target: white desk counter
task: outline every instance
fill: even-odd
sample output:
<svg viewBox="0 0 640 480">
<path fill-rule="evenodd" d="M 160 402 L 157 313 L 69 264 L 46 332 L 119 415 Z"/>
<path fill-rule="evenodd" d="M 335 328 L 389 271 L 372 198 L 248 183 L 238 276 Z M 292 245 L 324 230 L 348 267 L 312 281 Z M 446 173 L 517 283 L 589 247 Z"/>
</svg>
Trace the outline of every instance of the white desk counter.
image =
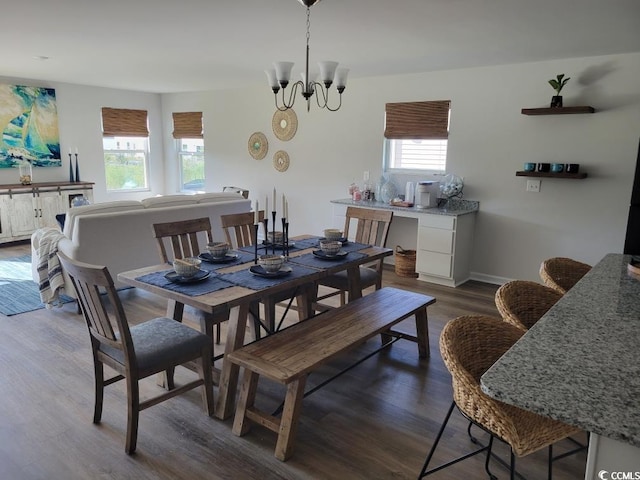
<svg viewBox="0 0 640 480">
<path fill-rule="evenodd" d="M 475 218 L 475 214 L 479 208 L 479 202 L 467 200 L 451 199 L 441 208 L 418 209 L 414 207 L 400 207 L 373 201 L 354 201 L 350 199 L 331 200 L 334 205 L 334 227 L 343 229 L 347 205 L 365 208 L 392 210 L 395 217 L 403 217 L 417 220 L 416 267 L 420 280 L 453 287 L 457 286 L 469 280 Z M 391 228 L 393 232 L 394 224 L 392 220 Z"/>
</svg>

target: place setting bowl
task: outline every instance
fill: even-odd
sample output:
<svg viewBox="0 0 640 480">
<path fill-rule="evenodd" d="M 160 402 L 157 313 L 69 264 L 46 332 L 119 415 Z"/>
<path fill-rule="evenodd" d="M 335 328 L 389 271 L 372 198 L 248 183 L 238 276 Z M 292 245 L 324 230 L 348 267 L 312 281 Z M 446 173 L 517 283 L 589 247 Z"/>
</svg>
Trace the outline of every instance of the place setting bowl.
<svg viewBox="0 0 640 480">
<path fill-rule="evenodd" d="M 256 275 L 266 277 L 271 277 L 271 278 L 284 276 L 292 272 L 291 267 L 284 265 L 285 261 L 285 257 L 281 255 L 266 254 L 258 256 L 258 265 L 253 265 L 250 269 L 251 272 Z"/>
<path fill-rule="evenodd" d="M 316 256 L 322 259 L 329 260 L 339 260 L 344 258 L 349 253 L 341 250 L 342 242 L 335 240 L 320 240 L 320 250 L 314 250 L 312 253 Z"/>
<path fill-rule="evenodd" d="M 210 275 L 209 271 L 200 269 L 201 261 L 199 258 L 191 257 L 187 257 L 182 259 L 174 259 L 173 264 L 174 272 L 169 272 L 164 276 L 170 281 L 176 283 L 191 283 L 200 281 L 205 279 Z"/>
<path fill-rule="evenodd" d="M 338 241 L 345 245 L 348 241 L 347 238 L 343 236 L 342 230 L 338 229 L 331 228 L 323 230 L 324 237 L 319 238 L 321 242 L 326 240 L 331 241 Z"/>
<path fill-rule="evenodd" d="M 206 262 L 213 263 L 227 263 L 239 259 L 239 254 L 230 250 L 230 245 L 225 242 L 211 242 L 206 245 L 208 252 L 200 254 L 198 258 Z"/>
</svg>

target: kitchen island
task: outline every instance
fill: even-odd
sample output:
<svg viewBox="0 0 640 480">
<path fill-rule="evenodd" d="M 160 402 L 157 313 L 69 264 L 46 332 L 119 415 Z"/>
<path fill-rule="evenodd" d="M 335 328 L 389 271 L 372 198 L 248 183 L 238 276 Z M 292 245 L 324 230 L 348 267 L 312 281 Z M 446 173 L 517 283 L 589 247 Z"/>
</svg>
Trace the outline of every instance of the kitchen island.
<svg viewBox="0 0 640 480">
<path fill-rule="evenodd" d="M 618 478 L 640 478 L 640 277 L 627 272 L 630 255 L 608 254 L 557 303 L 502 357 L 481 377 L 482 390 L 492 397 L 509 404 L 577 426 L 591 433 L 585 479 L 612 478 L 608 472 L 634 472 L 634 476 Z"/>
<path fill-rule="evenodd" d="M 334 227 L 342 229 L 344 225 L 346 208 L 352 206 L 375 209 L 393 210 L 395 217 L 402 217 L 417 220 L 416 265 L 419 280 L 455 287 L 469 280 L 475 218 L 479 205 L 478 201 L 458 199 L 450 199 L 437 208 L 419 209 L 415 207 L 402 207 L 374 201 L 354 201 L 350 199 L 331 200 L 334 205 Z"/>
</svg>

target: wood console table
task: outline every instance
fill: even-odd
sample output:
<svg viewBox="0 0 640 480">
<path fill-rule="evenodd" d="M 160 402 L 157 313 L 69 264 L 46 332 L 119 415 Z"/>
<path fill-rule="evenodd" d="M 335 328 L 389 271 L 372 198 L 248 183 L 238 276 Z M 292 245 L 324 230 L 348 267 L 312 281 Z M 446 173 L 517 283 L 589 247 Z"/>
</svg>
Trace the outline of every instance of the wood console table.
<svg viewBox="0 0 640 480">
<path fill-rule="evenodd" d="M 93 201 L 93 182 L 41 182 L 28 185 L 16 184 L 0 184 L 0 243 L 16 241 L 30 238 L 31 234 L 39 228 L 58 226 L 56 215 L 67 212 L 74 198 L 82 195 L 91 202 Z"/>
</svg>

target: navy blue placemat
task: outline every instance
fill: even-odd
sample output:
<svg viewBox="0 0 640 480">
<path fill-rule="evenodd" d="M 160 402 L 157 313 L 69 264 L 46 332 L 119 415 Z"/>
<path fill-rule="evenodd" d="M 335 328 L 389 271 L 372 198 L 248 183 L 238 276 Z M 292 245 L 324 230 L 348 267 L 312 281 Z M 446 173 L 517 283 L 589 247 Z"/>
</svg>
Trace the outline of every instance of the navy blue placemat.
<svg viewBox="0 0 640 480">
<path fill-rule="evenodd" d="M 277 278 L 267 278 L 258 276 L 251 273 L 249 269 L 245 269 L 237 272 L 219 274 L 220 277 L 226 281 L 236 285 L 256 290 L 261 290 L 288 281 L 308 275 L 316 273 L 318 271 L 299 265 L 292 265 L 288 262 L 286 265 L 292 267 L 292 271 L 290 274 Z"/>
<path fill-rule="evenodd" d="M 208 278 L 199 282 L 184 284 L 175 283 L 171 282 L 165 278 L 165 274 L 174 271 L 170 269 L 165 271 L 151 273 L 136 278 L 136 280 L 163 288 L 190 296 L 195 296 L 202 295 L 224 289 L 235 285 L 220 278 L 220 275 L 212 272 Z"/>
<path fill-rule="evenodd" d="M 298 257 L 291 257 L 289 262 L 307 266 L 314 268 L 322 269 L 329 268 L 336 264 L 339 264 L 363 258 L 367 255 L 365 254 L 355 252 L 351 252 L 343 258 L 332 260 L 326 260 L 318 257 L 312 253 L 305 254 Z"/>
<path fill-rule="evenodd" d="M 254 261 L 254 254 L 238 250 L 234 250 L 233 253 L 237 253 L 239 255 L 238 259 L 231 261 L 222 263 L 214 263 L 203 260 L 200 266 L 201 269 L 210 271 L 214 271 L 219 269 Z"/>
</svg>

